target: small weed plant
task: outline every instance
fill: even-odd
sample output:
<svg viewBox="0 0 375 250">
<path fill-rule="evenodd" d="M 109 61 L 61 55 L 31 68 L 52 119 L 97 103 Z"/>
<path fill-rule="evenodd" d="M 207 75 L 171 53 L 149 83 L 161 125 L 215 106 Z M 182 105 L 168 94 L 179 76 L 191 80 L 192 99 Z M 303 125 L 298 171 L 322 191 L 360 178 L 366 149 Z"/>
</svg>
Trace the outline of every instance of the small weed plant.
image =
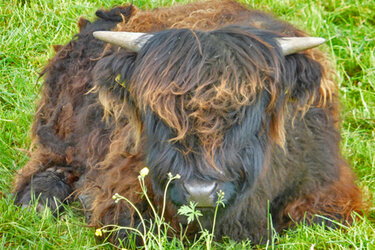
<svg viewBox="0 0 375 250">
<path fill-rule="evenodd" d="M 166 206 L 167 191 L 171 182 L 180 178 L 179 174 L 176 175 L 168 174 L 168 181 L 164 190 L 163 201 L 161 211 L 158 212 L 156 207 L 150 199 L 147 193 L 147 188 L 145 184 L 145 177 L 149 174 L 149 169 L 146 167 L 140 171 L 138 178 L 142 192 L 141 194 L 146 200 L 152 212 L 153 216 L 153 220 L 148 220 L 144 218 L 138 208 L 127 198 L 116 193 L 112 197 L 116 203 L 122 200 L 128 203 L 134 210 L 140 219 L 141 229 L 133 227 L 114 225 L 107 225 L 97 229 L 96 228 L 95 235 L 101 237 L 105 232 L 109 235 L 115 233 L 120 230 L 128 230 L 129 232 L 133 232 L 135 237 L 129 237 L 128 242 L 135 238 L 137 236 L 141 238 L 145 249 L 164 249 L 167 245 L 170 246 L 169 232 L 175 233 L 175 231 L 167 222 L 164 217 Z M 204 215 L 197 207 L 197 203 L 190 201 L 189 205 L 182 205 L 178 210 L 178 215 L 187 216 L 187 226 L 183 229 L 181 224 L 181 232 L 179 246 L 185 248 L 184 242 L 189 242 L 186 236 L 188 227 L 193 221 L 197 221 L 200 231 L 200 235 L 198 240 L 194 241 L 194 244 L 188 247 L 193 248 L 199 245 L 205 245 L 206 249 L 211 249 L 214 236 L 215 225 L 219 207 L 225 207 L 224 198 L 224 192 L 220 190 L 217 194 L 218 196 L 214 213 L 213 223 L 211 232 L 203 227 L 198 218 Z M 122 246 L 130 244 L 134 246 L 136 242 L 129 242 L 125 243 L 120 241 L 120 245 Z"/>
</svg>

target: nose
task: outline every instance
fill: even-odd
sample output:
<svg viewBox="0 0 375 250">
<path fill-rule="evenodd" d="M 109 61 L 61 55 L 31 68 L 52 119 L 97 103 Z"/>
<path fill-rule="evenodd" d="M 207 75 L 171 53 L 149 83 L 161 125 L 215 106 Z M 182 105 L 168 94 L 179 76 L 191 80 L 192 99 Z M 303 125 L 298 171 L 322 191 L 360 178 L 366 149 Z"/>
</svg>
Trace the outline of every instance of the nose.
<svg viewBox="0 0 375 250">
<path fill-rule="evenodd" d="M 216 194 L 218 191 L 218 186 L 216 182 L 212 181 L 205 181 L 194 180 L 183 183 L 184 187 L 188 194 L 187 197 L 187 201 L 193 201 L 197 203 L 199 208 L 200 207 L 215 207 L 216 205 Z"/>
</svg>

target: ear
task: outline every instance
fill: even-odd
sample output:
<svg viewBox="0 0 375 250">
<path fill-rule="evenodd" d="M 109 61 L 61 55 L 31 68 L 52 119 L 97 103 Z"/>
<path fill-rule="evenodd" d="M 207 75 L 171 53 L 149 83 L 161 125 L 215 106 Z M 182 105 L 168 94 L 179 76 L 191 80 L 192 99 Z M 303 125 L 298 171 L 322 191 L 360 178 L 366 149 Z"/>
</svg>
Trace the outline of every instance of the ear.
<svg viewBox="0 0 375 250">
<path fill-rule="evenodd" d="M 285 57 L 285 67 L 286 85 L 284 91 L 289 99 L 297 103 L 298 106 L 303 108 L 305 106 L 309 104 L 317 98 L 319 94 L 319 90 L 321 82 L 322 74 L 322 67 L 320 63 L 308 57 L 304 54 L 293 54 Z"/>
<path fill-rule="evenodd" d="M 132 4 L 127 6 L 121 7 L 117 7 L 110 10 L 99 10 L 95 12 L 96 16 L 102 19 L 107 21 L 120 22 L 129 20 L 132 14 L 135 9 L 135 8 Z"/>
<path fill-rule="evenodd" d="M 88 20 L 82 17 L 80 17 L 78 22 L 79 32 L 80 32 L 89 24 L 90 24 L 92 23 Z"/>
<path fill-rule="evenodd" d="M 115 101 L 119 101 L 124 100 L 127 94 L 129 80 L 133 72 L 135 59 L 136 59 L 136 53 L 127 51 L 118 51 L 118 52 L 103 58 L 99 60 L 94 69 L 93 76 L 94 74 L 94 89 L 100 92 L 104 92 L 108 93 L 110 97 L 115 99 Z"/>
</svg>

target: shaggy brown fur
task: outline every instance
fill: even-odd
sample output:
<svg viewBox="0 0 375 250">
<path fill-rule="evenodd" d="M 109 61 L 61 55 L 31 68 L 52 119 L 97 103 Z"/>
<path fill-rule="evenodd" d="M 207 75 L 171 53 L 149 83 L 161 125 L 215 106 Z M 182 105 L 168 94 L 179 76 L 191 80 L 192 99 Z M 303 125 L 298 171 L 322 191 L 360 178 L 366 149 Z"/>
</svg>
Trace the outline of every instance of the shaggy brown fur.
<svg viewBox="0 0 375 250">
<path fill-rule="evenodd" d="M 291 225 L 292 221 L 298 222 L 306 218 L 318 222 L 313 216 L 318 214 L 350 223 L 352 210 L 361 213 L 363 208 L 361 193 L 355 184 L 352 172 L 340 155 L 339 114 L 337 102 L 337 92 L 327 58 L 317 48 L 283 58 L 271 37 L 286 36 L 305 36 L 306 34 L 290 25 L 262 12 L 251 10 L 233 1 L 223 0 L 191 3 L 187 5 L 143 11 L 129 5 L 110 10 L 97 12 L 98 20 L 92 23 L 82 18 L 78 21 L 80 32 L 66 46 L 55 46 L 56 53 L 44 70 L 45 82 L 42 98 L 38 106 L 32 130 L 33 141 L 36 147 L 28 164 L 20 170 L 15 182 L 16 202 L 24 204 L 29 202 L 31 193 L 42 194 L 42 200 L 57 198 L 63 201 L 69 199 L 73 189 L 83 199 L 92 225 L 99 226 L 105 224 L 138 225 L 139 219 L 129 205 L 123 203 L 115 204 L 112 197 L 115 192 L 125 196 L 137 205 L 146 218 L 150 216 L 149 209 L 139 194 L 138 174 L 151 158 L 165 157 L 157 151 L 150 153 L 149 144 L 153 137 L 165 136 L 166 148 L 187 159 L 193 155 L 200 159 L 195 167 L 188 168 L 189 161 L 180 161 L 177 168 L 151 167 L 153 179 L 147 178 L 148 189 L 153 192 L 152 200 L 160 206 L 164 172 L 182 173 L 182 177 L 206 175 L 221 181 L 234 181 L 237 189 L 246 187 L 222 213 L 215 230 L 217 238 L 227 235 L 234 239 L 250 239 L 256 242 L 267 240 L 267 213 L 269 204 L 274 226 L 279 232 Z M 238 150 L 230 147 L 235 141 L 228 136 L 234 128 L 246 123 L 249 112 L 259 119 L 259 125 L 249 127 L 256 129 L 256 141 L 261 141 L 252 158 L 260 159 L 260 166 L 254 169 L 254 179 L 249 178 L 246 170 L 227 167 L 219 158 L 237 160 Z M 170 30 L 165 40 L 156 40 L 138 54 L 107 45 L 91 36 L 94 30 L 109 30 L 143 32 Z M 170 201 L 166 217 L 176 228 L 181 218 L 176 216 L 176 206 Z M 164 124 L 171 133 L 169 137 L 162 134 L 148 134 L 151 124 Z M 209 51 L 209 45 L 212 40 L 227 53 L 217 60 Z M 39 188 L 36 181 L 43 179 L 65 191 L 55 194 L 47 187 Z M 176 41 L 176 35 L 182 42 L 191 42 L 192 46 L 176 47 L 171 56 L 165 48 Z M 247 39 L 254 47 L 250 50 L 231 38 Z M 195 55 L 202 56 L 201 64 L 192 64 Z M 202 222 L 207 229 L 213 223 L 209 217 Z M 121 232 L 117 237 L 126 237 L 126 232 Z M 48 170 L 53 176 L 44 174 Z"/>
</svg>

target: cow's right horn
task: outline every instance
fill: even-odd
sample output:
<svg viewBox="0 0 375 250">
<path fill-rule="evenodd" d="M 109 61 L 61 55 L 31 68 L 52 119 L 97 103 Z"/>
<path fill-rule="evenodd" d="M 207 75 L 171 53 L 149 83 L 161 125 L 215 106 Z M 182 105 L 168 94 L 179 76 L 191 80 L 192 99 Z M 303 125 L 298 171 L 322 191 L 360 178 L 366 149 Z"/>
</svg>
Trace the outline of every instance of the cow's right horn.
<svg viewBox="0 0 375 250">
<path fill-rule="evenodd" d="M 131 51 L 138 52 L 147 41 L 149 39 L 153 36 L 151 35 L 146 33 L 130 32 L 125 32 L 103 31 L 95 31 L 94 33 L 93 31 L 93 36 L 98 39 L 109 43 L 115 45 L 122 47 Z"/>
</svg>

